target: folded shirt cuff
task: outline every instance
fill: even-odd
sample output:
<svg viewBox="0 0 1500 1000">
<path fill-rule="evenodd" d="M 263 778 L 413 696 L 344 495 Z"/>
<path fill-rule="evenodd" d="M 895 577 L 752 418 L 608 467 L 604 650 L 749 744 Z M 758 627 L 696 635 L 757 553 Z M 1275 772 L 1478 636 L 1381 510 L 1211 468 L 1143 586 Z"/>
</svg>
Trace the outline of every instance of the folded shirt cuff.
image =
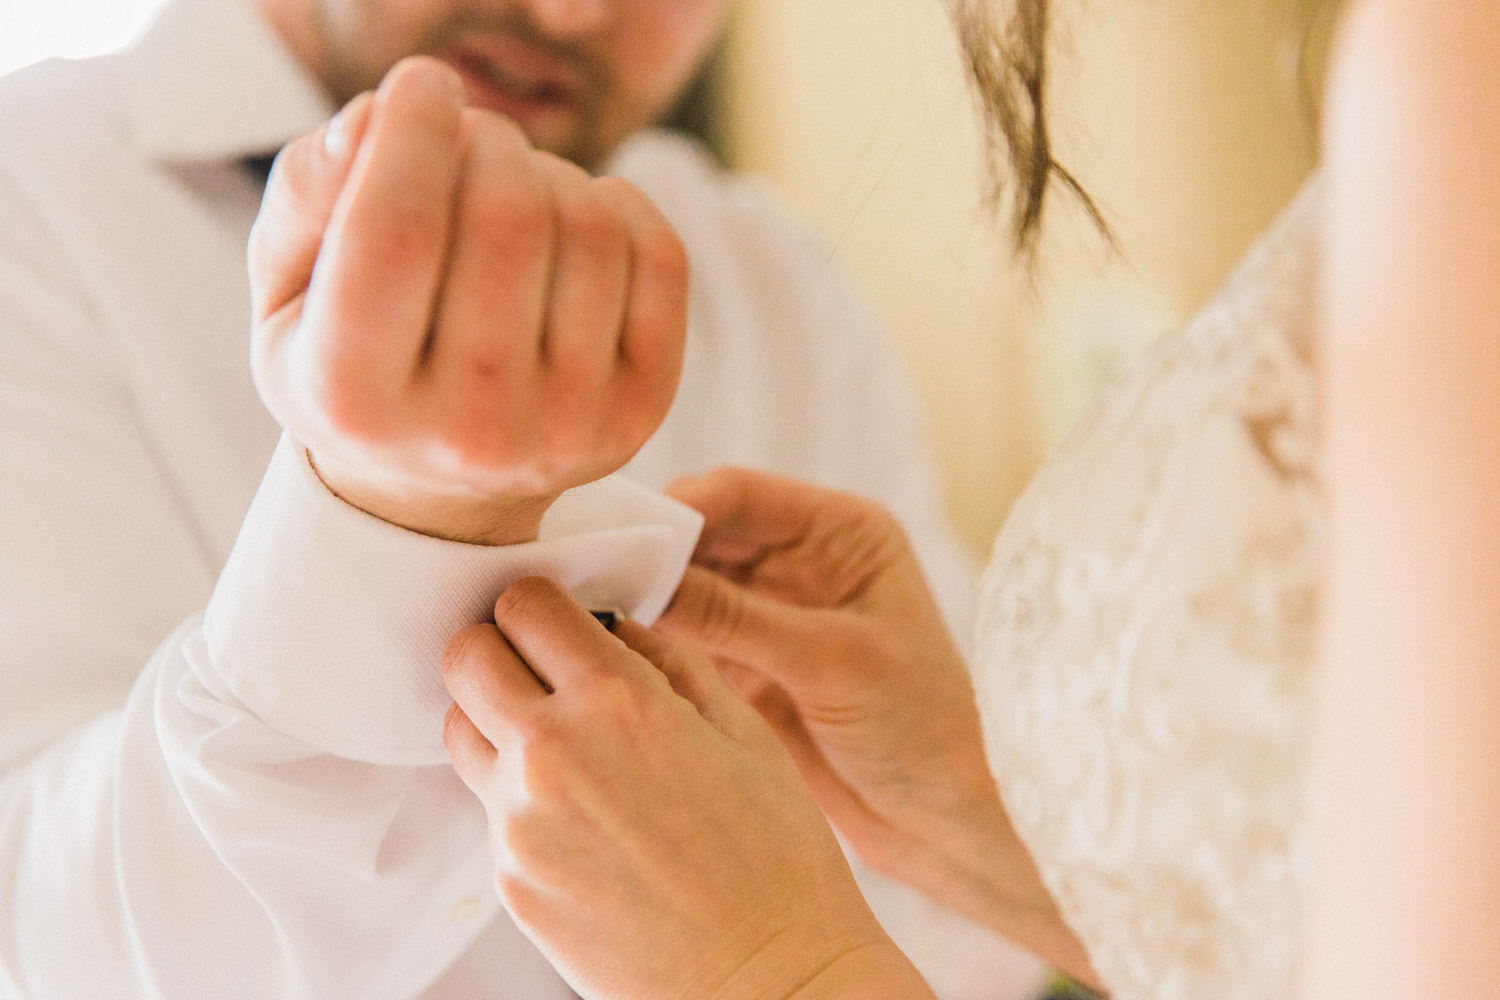
<svg viewBox="0 0 1500 1000">
<path fill-rule="evenodd" d="M 203 617 L 209 665 L 230 692 L 265 724 L 322 752 L 374 764 L 425 765 L 448 761 L 441 739 L 442 721 L 451 701 L 440 676 L 440 657 L 454 634 L 469 625 L 491 619 L 494 602 L 508 585 L 527 576 L 544 576 L 559 582 L 590 610 L 615 610 L 648 625 L 665 609 L 682 577 L 702 527 L 701 515 L 675 501 L 616 476 L 573 490 L 558 499 L 542 520 L 537 542 L 493 547 L 445 541 L 401 529 L 344 503 L 323 486 L 301 446 L 283 436 Z"/>
</svg>

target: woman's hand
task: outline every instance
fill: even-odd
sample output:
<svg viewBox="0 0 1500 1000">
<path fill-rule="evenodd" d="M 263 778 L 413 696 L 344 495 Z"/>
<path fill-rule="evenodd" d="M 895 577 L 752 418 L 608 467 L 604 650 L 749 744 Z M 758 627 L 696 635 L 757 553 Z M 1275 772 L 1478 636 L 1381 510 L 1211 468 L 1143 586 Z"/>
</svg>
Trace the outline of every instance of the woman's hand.
<svg viewBox="0 0 1500 1000">
<path fill-rule="evenodd" d="M 826 814 L 871 866 L 994 928 L 1080 978 L 1092 979 L 1082 948 L 1065 925 L 1006 814 L 987 764 L 971 680 L 900 526 L 884 509 L 863 499 L 745 470 L 721 470 L 700 479 L 680 481 L 669 492 L 705 515 L 706 523 L 694 563 L 658 629 L 708 647 L 733 682 L 780 734 Z"/>
<path fill-rule="evenodd" d="M 356 99 L 328 127 L 293 143 L 279 157 L 249 246 L 254 312 L 252 360 L 256 383 L 270 411 L 309 452 L 326 484 L 348 502 L 403 527 L 457 540 L 502 543 L 530 538 L 556 495 L 614 471 L 625 463 L 657 428 L 676 393 L 686 323 L 687 265 L 683 247 L 661 215 L 637 189 L 615 178 L 593 178 L 570 163 L 531 148 L 521 130 L 501 116 L 465 107 L 462 84 L 450 67 L 419 56 L 395 66 L 376 93 Z"/>
<path fill-rule="evenodd" d="M 456 636 L 444 660 L 444 677 L 456 701 L 443 735 L 455 768 L 487 808 L 500 895 L 517 922 L 579 992 L 587 997 L 636 998 L 927 997 L 931 994 L 875 922 L 853 880 L 835 839 L 775 735 L 700 655 L 627 621 L 612 636 L 553 583 L 528 579 L 508 588 L 495 607 L 495 625 L 474 626 Z"/>
</svg>

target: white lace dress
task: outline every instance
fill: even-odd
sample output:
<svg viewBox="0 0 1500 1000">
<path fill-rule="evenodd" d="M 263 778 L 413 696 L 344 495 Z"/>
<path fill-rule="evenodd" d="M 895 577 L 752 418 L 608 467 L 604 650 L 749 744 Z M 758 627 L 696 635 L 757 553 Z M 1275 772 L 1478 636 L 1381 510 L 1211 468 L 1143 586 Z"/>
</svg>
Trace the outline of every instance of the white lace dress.
<svg viewBox="0 0 1500 1000">
<path fill-rule="evenodd" d="M 982 598 L 976 678 L 992 764 L 1016 826 L 1116 1000 L 1283 1000 L 1292 994 L 1297 948 L 1296 903 L 1308 875 L 1301 826 L 1303 746 L 1319 574 L 1321 519 L 1315 470 L 1317 391 L 1310 349 L 1317 198 L 1310 188 L 1260 243 L 1214 303 L 1184 332 L 1158 345 L 1106 393 L 1029 487 L 997 541 Z"/>
</svg>

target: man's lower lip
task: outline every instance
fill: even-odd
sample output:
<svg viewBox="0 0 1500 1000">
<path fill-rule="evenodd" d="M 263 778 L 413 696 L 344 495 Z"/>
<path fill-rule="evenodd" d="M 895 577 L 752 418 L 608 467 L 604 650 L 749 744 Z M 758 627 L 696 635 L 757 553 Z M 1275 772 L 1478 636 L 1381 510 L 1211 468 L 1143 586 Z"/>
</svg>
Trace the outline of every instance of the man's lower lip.
<svg viewBox="0 0 1500 1000">
<path fill-rule="evenodd" d="M 543 119 L 554 119 L 571 114 L 573 102 L 561 97 L 528 96 L 503 87 L 475 69 L 456 60 L 450 63 L 460 74 L 463 79 L 471 101 L 475 105 L 504 114 L 522 124 L 530 120 Z"/>
</svg>

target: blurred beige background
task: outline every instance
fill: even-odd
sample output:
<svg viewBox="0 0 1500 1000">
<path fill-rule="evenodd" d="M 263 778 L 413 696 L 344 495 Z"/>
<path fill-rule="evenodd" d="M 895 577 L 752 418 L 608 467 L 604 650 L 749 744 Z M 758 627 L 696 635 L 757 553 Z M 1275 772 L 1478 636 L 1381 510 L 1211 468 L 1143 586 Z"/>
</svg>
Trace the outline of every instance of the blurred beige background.
<svg viewBox="0 0 1500 1000">
<path fill-rule="evenodd" d="M 735 165 L 769 175 L 817 227 L 839 262 L 878 306 L 920 386 L 956 520 L 977 551 L 983 554 L 1024 482 L 1102 383 L 1148 341 L 1182 324 L 1208 298 L 1248 244 L 1304 182 L 1315 158 L 1316 57 L 1305 59 L 1308 17 L 1303 0 L 1054 0 L 1058 18 L 1052 101 L 1059 156 L 1097 197 L 1122 241 L 1123 255 L 1111 262 L 1063 197 L 1055 200 L 1035 283 L 1018 273 L 996 220 L 982 208 L 982 170 L 974 109 L 942 0 L 745 0 L 728 54 L 729 154 Z"/>
</svg>

